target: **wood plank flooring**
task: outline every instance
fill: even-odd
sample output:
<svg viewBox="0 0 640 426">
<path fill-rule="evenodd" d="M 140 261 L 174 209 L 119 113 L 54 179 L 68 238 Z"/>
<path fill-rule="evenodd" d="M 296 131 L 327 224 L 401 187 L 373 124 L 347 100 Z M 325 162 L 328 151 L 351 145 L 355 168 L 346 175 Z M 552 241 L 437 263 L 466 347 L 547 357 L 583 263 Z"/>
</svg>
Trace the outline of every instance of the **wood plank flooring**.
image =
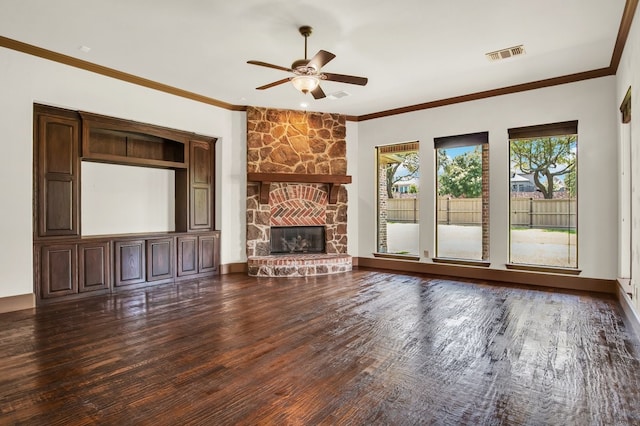
<svg viewBox="0 0 640 426">
<path fill-rule="evenodd" d="M 640 424 L 640 347 L 637 339 L 625 325 L 616 301 L 608 296 L 574 292 L 557 292 L 493 283 L 479 283 L 359 268 L 350 273 L 315 278 L 251 278 L 238 273 L 208 280 L 134 291 L 0 315 L 0 424 L 51 425 L 227 425 L 404 424 L 473 425 L 609 425 Z"/>
</svg>

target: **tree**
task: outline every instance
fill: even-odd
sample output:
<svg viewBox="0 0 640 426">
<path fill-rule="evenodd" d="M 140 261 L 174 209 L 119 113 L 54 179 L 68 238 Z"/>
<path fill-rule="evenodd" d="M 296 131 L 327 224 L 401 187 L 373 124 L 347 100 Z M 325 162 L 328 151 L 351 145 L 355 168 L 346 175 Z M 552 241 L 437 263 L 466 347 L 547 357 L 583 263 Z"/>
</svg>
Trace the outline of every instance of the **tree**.
<svg viewBox="0 0 640 426">
<path fill-rule="evenodd" d="M 451 158 L 449 157 L 444 149 L 438 149 L 438 165 L 439 169 L 438 186 L 438 195 L 443 196 L 452 196 L 458 198 L 476 198 L 482 196 L 482 159 L 480 146 L 476 146 L 473 151 L 469 151 Z"/>
<path fill-rule="evenodd" d="M 396 154 L 396 158 L 400 161 L 387 164 L 386 169 L 386 181 L 387 195 L 389 199 L 393 198 L 393 185 L 402 180 L 407 180 L 417 176 L 419 171 L 419 159 L 418 152 L 414 151 L 406 152 L 407 153 Z M 397 173 L 402 165 L 402 173 Z"/>
<path fill-rule="evenodd" d="M 566 174 L 565 179 L 565 187 L 571 197 L 576 197 L 577 193 L 577 183 L 576 170 L 574 166 L 571 171 Z"/>
<path fill-rule="evenodd" d="M 576 135 L 567 135 L 565 136 L 557 136 L 515 140 L 511 140 L 511 158 L 515 168 L 526 174 L 532 174 L 537 189 L 541 191 L 545 199 L 552 199 L 554 191 L 554 178 L 568 174 L 575 169 L 575 151 Z"/>
</svg>

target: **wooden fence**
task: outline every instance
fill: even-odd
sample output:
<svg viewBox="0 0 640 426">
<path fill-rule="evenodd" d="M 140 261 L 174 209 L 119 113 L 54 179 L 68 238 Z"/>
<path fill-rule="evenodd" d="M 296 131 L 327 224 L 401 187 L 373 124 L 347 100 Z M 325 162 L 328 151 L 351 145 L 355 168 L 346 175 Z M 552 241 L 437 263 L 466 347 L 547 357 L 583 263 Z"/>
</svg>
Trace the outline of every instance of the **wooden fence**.
<svg viewBox="0 0 640 426">
<path fill-rule="evenodd" d="M 511 200 L 511 226 L 520 226 L 532 228 L 553 228 L 576 229 L 576 220 L 577 204 L 575 199 L 539 199 L 515 198 Z"/>
<path fill-rule="evenodd" d="M 395 198 L 387 200 L 387 218 L 388 222 L 414 223 L 418 223 L 418 202 L 417 198 Z"/>
<path fill-rule="evenodd" d="M 437 218 L 439 224 L 480 225 L 482 222 L 482 216 L 481 212 L 482 202 L 482 198 L 455 199 L 444 197 L 438 197 Z"/>
<path fill-rule="evenodd" d="M 511 226 L 519 226 L 533 228 L 553 228 L 576 229 L 577 205 L 575 199 L 549 199 L 513 198 L 511 202 Z M 458 199 L 439 197 L 437 209 L 437 219 L 439 224 L 474 225 L 480 225 L 482 221 L 481 209 L 482 203 L 482 198 Z M 387 199 L 387 218 L 388 222 L 417 223 L 419 215 L 418 200 L 410 198 Z"/>
</svg>

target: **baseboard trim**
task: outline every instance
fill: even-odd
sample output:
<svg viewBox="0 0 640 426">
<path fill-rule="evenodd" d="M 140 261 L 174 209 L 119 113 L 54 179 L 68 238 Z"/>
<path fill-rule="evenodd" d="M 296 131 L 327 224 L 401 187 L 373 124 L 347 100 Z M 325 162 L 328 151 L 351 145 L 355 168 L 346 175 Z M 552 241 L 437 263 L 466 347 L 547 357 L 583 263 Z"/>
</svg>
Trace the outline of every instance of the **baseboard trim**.
<svg viewBox="0 0 640 426">
<path fill-rule="evenodd" d="M 624 286 L 624 281 L 619 279 L 617 282 L 617 298 L 623 312 L 624 316 L 625 324 L 635 333 L 636 337 L 640 338 L 640 317 L 636 311 L 633 307 L 633 303 L 630 297 L 626 292 Z"/>
<path fill-rule="evenodd" d="M 398 271 L 431 274 L 436 275 L 483 280 L 487 280 L 571 290 L 579 290 L 613 294 L 617 294 L 617 284 L 615 280 L 602 279 L 538 272 L 509 270 L 500 270 L 474 266 L 413 262 L 397 260 L 358 257 L 358 266 Z"/>
<path fill-rule="evenodd" d="M 26 309 L 31 309 L 36 307 L 35 300 L 35 294 L 31 293 L 26 294 L 4 297 L 0 298 L 0 313 L 11 312 Z"/>
<path fill-rule="evenodd" d="M 221 267 L 221 275 L 224 275 L 234 273 L 247 273 L 248 271 L 247 263 L 245 262 L 239 262 L 241 263 L 237 263 L 223 264 Z"/>
</svg>

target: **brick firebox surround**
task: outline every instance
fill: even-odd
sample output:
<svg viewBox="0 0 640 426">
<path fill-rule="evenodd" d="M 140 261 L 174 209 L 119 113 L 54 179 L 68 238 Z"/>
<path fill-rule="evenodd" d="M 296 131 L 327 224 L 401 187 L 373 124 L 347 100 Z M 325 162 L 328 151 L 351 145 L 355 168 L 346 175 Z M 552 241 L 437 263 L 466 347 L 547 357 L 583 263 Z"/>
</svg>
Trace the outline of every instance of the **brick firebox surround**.
<svg viewBox="0 0 640 426">
<path fill-rule="evenodd" d="M 260 203 L 260 183 L 247 181 L 247 250 L 249 274 L 255 276 L 305 276 L 341 272 L 351 270 L 351 258 L 347 253 L 347 189 L 338 185 L 335 200 L 330 200 L 329 193 L 332 186 L 322 183 L 296 182 L 271 182 L 269 186 L 268 204 Z M 345 115 L 249 107 L 247 111 L 247 174 L 277 174 L 306 175 L 320 182 L 323 175 L 347 176 Z M 282 225 L 325 225 L 326 255 L 270 255 L 270 227 Z"/>
</svg>

